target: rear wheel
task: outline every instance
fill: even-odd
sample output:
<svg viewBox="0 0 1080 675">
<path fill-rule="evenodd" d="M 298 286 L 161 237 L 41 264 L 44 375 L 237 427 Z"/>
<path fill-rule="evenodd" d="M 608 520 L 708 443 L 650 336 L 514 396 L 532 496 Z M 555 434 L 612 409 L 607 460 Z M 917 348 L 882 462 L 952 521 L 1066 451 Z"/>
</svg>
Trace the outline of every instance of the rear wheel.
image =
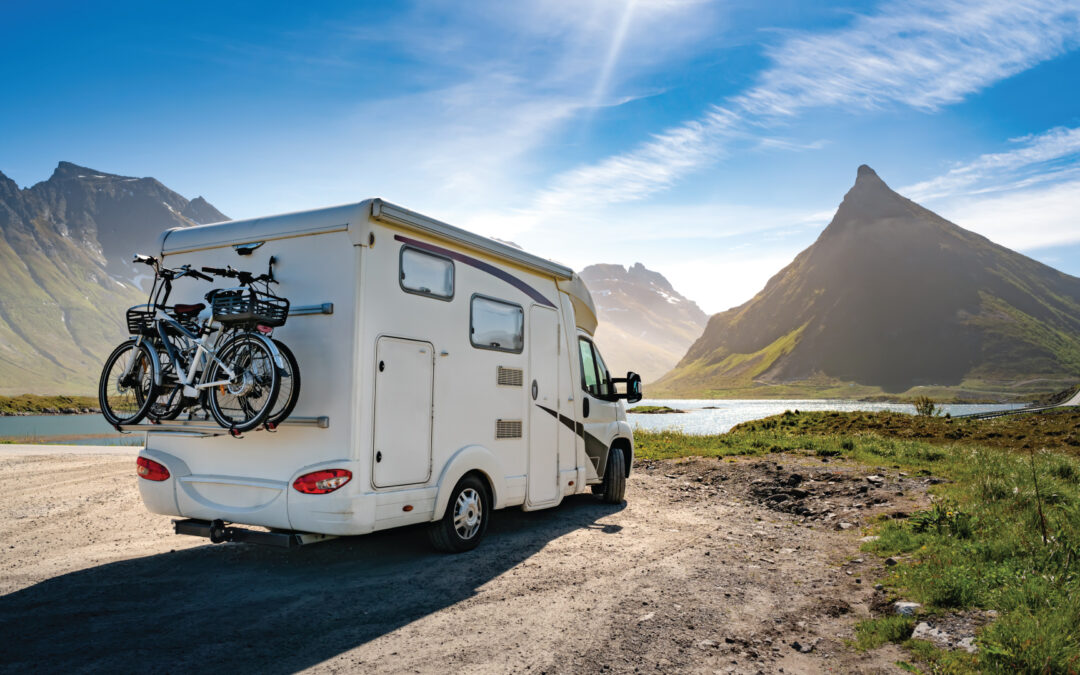
<svg viewBox="0 0 1080 675">
<path fill-rule="evenodd" d="M 491 510 L 490 497 L 485 484 L 476 475 L 470 475 L 461 479 L 452 491 L 447 508 L 442 518 L 430 526 L 429 537 L 434 547 L 439 551 L 457 553 L 474 549 L 479 543 L 486 531 Z"/>
<path fill-rule="evenodd" d="M 152 354 L 146 344 L 129 341 L 118 346 L 107 359 L 99 382 L 99 405 L 104 418 L 114 425 L 136 424 L 145 417 L 157 396 L 157 389 L 154 383 L 154 371 Z"/>
<path fill-rule="evenodd" d="M 614 447 L 609 450 L 607 464 L 602 483 L 598 486 L 594 486 L 593 492 L 598 495 L 603 502 L 613 504 L 619 504 L 624 500 L 626 479 L 625 455 L 622 449 Z"/>
<path fill-rule="evenodd" d="M 211 414 L 221 426 L 239 433 L 252 430 L 261 425 L 274 406 L 280 385 L 280 374 L 274 362 L 273 355 L 268 345 L 260 337 L 250 334 L 241 334 L 228 341 L 221 349 L 208 370 L 206 381 L 222 383 L 209 388 L 208 402 Z M 222 365 L 226 364 L 233 374 L 231 378 Z"/>
<path fill-rule="evenodd" d="M 276 402 L 266 420 L 268 424 L 276 425 L 282 422 L 293 412 L 299 396 L 301 380 L 299 367 L 292 351 L 283 343 L 277 340 L 272 340 L 283 358 L 284 366 L 281 370 L 280 378 L 281 382 Z"/>
</svg>

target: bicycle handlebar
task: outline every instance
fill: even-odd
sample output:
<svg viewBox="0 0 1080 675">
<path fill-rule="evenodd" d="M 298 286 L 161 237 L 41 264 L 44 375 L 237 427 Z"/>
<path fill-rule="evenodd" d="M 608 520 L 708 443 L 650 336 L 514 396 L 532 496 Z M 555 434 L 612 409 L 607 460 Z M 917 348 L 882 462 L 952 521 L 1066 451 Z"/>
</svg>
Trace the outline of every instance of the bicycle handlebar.
<svg viewBox="0 0 1080 675">
<path fill-rule="evenodd" d="M 269 283 L 278 283 L 270 274 L 263 274 L 255 277 L 249 272 L 237 270 L 229 266 L 226 269 L 206 267 L 202 267 L 202 271 L 222 277 L 237 278 L 242 285 L 247 285 L 264 282 Z"/>
</svg>

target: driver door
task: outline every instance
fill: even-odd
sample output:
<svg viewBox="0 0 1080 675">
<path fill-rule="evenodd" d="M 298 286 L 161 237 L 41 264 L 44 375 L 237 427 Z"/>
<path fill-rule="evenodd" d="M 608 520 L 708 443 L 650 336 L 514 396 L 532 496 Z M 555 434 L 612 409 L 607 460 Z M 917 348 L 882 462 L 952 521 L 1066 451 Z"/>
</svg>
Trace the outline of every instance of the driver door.
<svg viewBox="0 0 1080 675">
<path fill-rule="evenodd" d="M 579 336 L 578 345 L 581 374 L 581 402 L 579 408 L 579 418 L 583 424 L 585 450 L 588 461 L 587 470 L 587 478 L 599 478 L 603 476 L 606 466 L 609 447 L 609 441 L 613 434 L 613 426 L 616 421 L 619 402 L 612 397 L 615 393 L 608 370 L 597 348 L 590 338 Z"/>
</svg>

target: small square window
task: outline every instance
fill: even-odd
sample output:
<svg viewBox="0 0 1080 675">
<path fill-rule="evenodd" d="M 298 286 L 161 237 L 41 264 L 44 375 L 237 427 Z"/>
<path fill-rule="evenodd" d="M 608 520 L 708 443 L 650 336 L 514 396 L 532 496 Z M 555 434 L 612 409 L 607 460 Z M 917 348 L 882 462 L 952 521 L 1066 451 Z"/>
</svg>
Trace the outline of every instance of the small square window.
<svg viewBox="0 0 1080 675">
<path fill-rule="evenodd" d="M 472 345 L 478 348 L 519 353 L 523 350 L 524 334 L 524 318 L 522 306 L 482 296 L 474 295 L 471 302 L 470 337 Z"/>
<path fill-rule="evenodd" d="M 423 295 L 445 300 L 451 300 L 454 294 L 454 265 L 452 260 L 413 248 L 405 246 L 401 248 L 400 261 L 400 286 L 407 292 Z"/>
</svg>

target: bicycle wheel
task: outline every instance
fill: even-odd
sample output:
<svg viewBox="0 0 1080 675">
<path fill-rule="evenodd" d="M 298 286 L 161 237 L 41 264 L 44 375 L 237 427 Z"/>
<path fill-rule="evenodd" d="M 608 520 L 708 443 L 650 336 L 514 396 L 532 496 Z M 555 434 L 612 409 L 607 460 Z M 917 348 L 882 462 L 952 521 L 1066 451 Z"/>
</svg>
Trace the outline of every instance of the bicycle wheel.
<svg viewBox="0 0 1080 675">
<path fill-rule="evenodd" d="M 209 388 L 208 402 L 211 414 L 221 426 L 239 432 L 252 430 L 261 424 L 273 408 L 281 384 L 280 372 L 274 362 L 273 355 L 266 342 L 255 334 L 241 333 L 224 344 L 208 370 L 205 382 L 226 382 Z M 235 374 L 231 379 L 221 364 L 227 365 Z"/>
<path fill-rule="evenodd" d="M 154 382 L 153 358 L 148 346 L 144 343 L 129 341 L 118 346 L 107 359 L 99 382 L 99 406 L 104 417 L 113 425 L 136 424 L 144 418 L 157 396 L 157 388 Z"/>
<path fill-rule="evenodd" d="M 267 418 L 267 423 L 275 425 L 279 424 L 293 412 L 299 396 L 301 380 L 299 366 L 292 351 L 283 343 L 275 339 L 274 344 L 282 355 L 285 366 L 281 371 L 281 383 L 276 402 Z"/>
<path fill-rule="evenodd" d="M 175 420 L 186 406 L 187 402 L 183 395 L 183 386 L 179 383 L 177 369 L 170 356 L 168 350 L 159 344 L 158 355 L 162 372 L 162 384 L 158 389 L 158 395 L 147 412 L 147 417 L 154 421 L 168 421 Z"/>
</svg>

